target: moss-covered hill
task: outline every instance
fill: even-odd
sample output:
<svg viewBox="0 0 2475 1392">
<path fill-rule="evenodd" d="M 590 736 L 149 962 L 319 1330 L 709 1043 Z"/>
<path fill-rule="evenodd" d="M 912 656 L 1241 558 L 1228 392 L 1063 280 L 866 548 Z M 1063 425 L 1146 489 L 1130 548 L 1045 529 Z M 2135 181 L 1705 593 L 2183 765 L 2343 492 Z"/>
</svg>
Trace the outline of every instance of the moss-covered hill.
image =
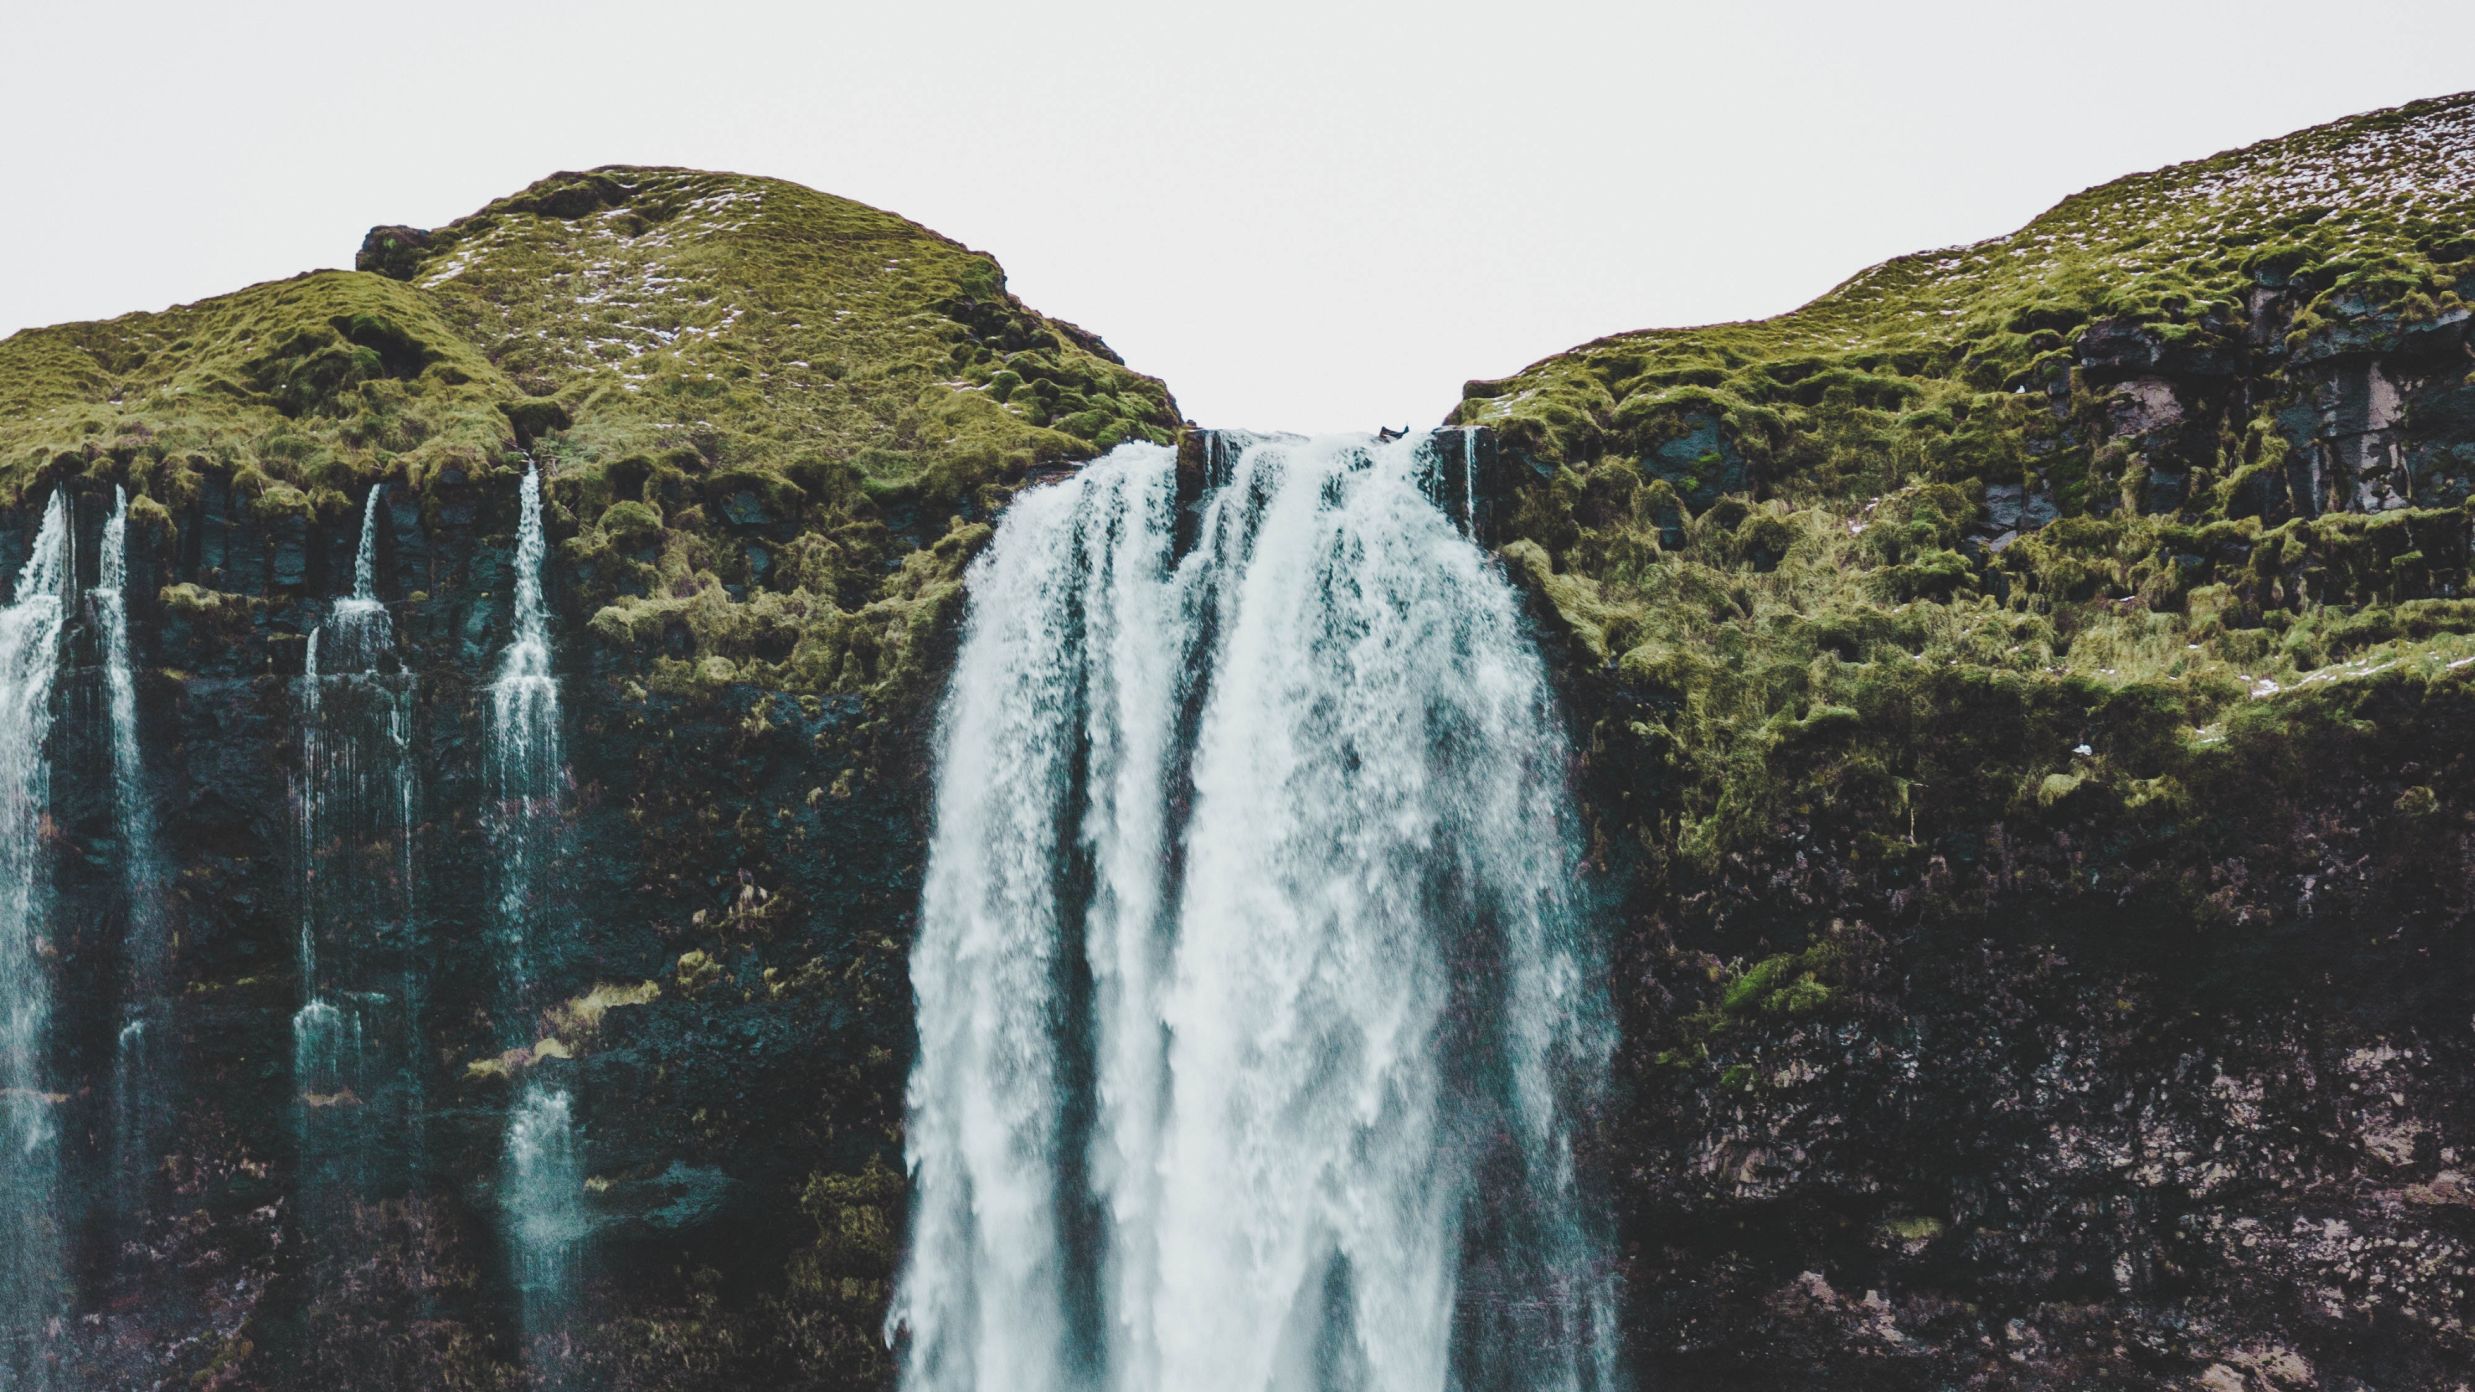
<svg viewBox="0 0 2475 1392">
<path fill-rule="evenodd" d="M 0 496 L 11 499 L 70 475 L 108 475 L 180 516 L 206 476 L 225 478 L 265 518 L 292 513 L 346 529 L 368 485 L 387 481 L 422 493 L 438 478 L 481 479 L 520 467 L 524 451 L 546 464 L 554 521 L 606 640 L 655 645 L 676 678 L 743 672 L 806 689 L 861 690 L 901 674 L 912 626 L 942 610 L 975 526 L 1027 469 L 1088 456 L 1125 438 L 1169 439 L 1179 418 L 1163 385 L 1128 369 L 1095 336 L 1033 312 L 1008 293 L 996 262 L 895 216 L 777 180 L 671 169 L 615 167 L 555 175 L 441 229 L 377 228 L 350 272 L 320 272 L 157 313 L 19 332 L 0 344 Z"/>
<path fill-rule="evenodd" d="M 1796 499 L 1864 497 L 1915 479 L 2047 487 L 2067 514 L 2154 502 L 2148 472 L 2071 428 L 2088 405 L 2071 394 L 2147 373 L 2223 379 L 2248 351 L 2308 363 L 2364 349 L 2384 331 L 2448 333 L 2475 296 L 2475 92 L 2385 110 L 2078 193 L 2009 237 L 1896 259 L 1864 271 L 1806 307 L 1772 320 L 1613 335 L 1548 359 L 1504 380 L 1469 382 L 1456 423 L 1487 424 L 1541 461 L 1582 465 L 1611 453 L 1650 457 L 1689 496 L 1730 481 Z M 2177 482 L 2173 502 L 2210 517 L 2262 510 L 2268 503 L 2239 486 L 2277 428 L 2259 413 L 2236 410 L 2193 462 L 2211 470 L 2210 479 Z"/>
<path fill-rule="evenodd" d="M 2455 682 L 2475 648 L 2466 505 L 2475 471 L 2475 377 L 2466 338 L 2475 284 L 2475 93 L 2371 114 L 2078 194 L 2011 237 L 1885 263 L 1779 320 L 1607 337 L 1468 391 L 1455 421 L 1493 426 L 1522 479 L 1511 554 L 1560 612 L 1587 669 L 1604 671 L 1632 705 L 1596 733 L 1632 772 L 1622 793 L 1656 807 L 1655 855 L 1708 866 L 1773 834 L 1780 815 L 1829 813 L 1907 847 L 1939 820 L 1956 827 L 2098 799 L 2150 821 L 2183 816 L 2195 764 L 2243 757 L 2277 725 L 2359 683 L 2418 674 Z"/>
</svg>

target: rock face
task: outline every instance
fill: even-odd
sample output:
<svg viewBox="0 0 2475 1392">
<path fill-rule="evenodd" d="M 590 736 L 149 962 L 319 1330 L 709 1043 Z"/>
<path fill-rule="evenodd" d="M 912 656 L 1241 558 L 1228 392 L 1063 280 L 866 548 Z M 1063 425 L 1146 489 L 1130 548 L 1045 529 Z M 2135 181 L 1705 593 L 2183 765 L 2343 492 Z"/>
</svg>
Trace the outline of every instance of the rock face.
<svg viewBox="0 0 2475 1392">
<path fill-rule="evenodd" d="M 494 1386 L 517 1378 L 511 1305 L 494 1193 L 504 1108 L 519 1077 L 539 1071 L 573 1090 L 590 1154 L 585 1300 L 597 1313 L 560 1374 L 590 1386 L 850 1385 L 883 1371 L 875 1336 L 899 1212 L 897 1106 L 909 1015 L 901 947 L 917 887 L 925 711 L 871 714 L 862 700 L 728 684 L 687 696 L 632 687 L 632 664 L 575 639 L 559 646 L 570 702 L 573 827 L 555 888 L 561 926 L 538 969 L 568 1000 L 518 1029 L 539 1046 L 500 1054 L 482 796 L 486 673 L 508 637 L 515 496 L 504 488 L 445 477 L 380 509 L 379 583 L 415 681 L 417 920 L 430 988 L 423 1064 L 431 1106 L 406 1189 L 356 1194 L 358 1245 L 321 1251 L 300 1232 L 291 1033 L 297 858 L 288 844 L 303 638 L 352 569 L 352 532 L 259 521 L 216 486 L 183 511 L 132 529 L 131 585 L 150 778 L 173 889 L 180 994 L 170 1053 L 182 1104 L 162 1162 L 171 1190 L 127 1259 L 102 1249 L 109 1171 L 74 1145 L 72 1211 L 90 1217 L 89 1312 L 59 1350 L 77 1386 L 126 1386 L 197 1374 L 210 1386 Z M 65 903 L 115 854 L 109 801 L 74 734 L 58 750 Z M 91 1023 L 112 1018 L 109 932 L 70 916 L 59 944 L 60 1018 Z M 83 1146 L 106 1138 L 102 1097 L 81 1090 L 63 1109 Z M 583 632 L 576 591 L 553 567 L 550 596 L 569 635 Z M 64 1045 L 72 1073 L 87 1073 L 109 1045 L 80 1033 Z M 87 490 L 78 509 L 90 530 L 102 507 Z M 73 671 L 72 708 L 97 673 Z"/>
<path fill-rule="evenodd" d="M 1635 1106 L 1611 1125 L 1644 1378 L 1657 1387 L 2195 1386 L 2448 1388 L 2475 1353 L 2467 1293 L 2475 1240 L 2465 1169 L 2475 1146 L 2466 875 L 2475 811 L 2456 787 L 2472 753 L 2458 733 L 2472 697 L 2463 689 L 2366 693 L 2350 712 L 2364 728 L 2327 732 L 2199 793 L 2193 812 L 2149 827 L 2102 804 L 1921 835 L 1905 874 L 1868 866 L 1867 829 L 1817 814 L 1785 821 L 1773 852 L 1744 854 L 1673 902 L 1664 883 L 1635 890 L 1628 1028 Z"/>
</svg>

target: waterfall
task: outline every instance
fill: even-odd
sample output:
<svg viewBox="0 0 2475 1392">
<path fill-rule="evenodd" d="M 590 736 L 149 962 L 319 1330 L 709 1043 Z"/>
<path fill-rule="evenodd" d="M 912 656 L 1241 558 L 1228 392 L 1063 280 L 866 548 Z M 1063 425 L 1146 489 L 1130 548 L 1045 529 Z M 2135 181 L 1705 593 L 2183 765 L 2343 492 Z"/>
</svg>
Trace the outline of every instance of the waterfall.
<svg viewBox="0 0 2475 1392">
<path fill-rule="evenodd" d="M 413 879 L 414 773 L 411 744 L 413 681 L 396 654 L 388 613 L 375 591 L 376 537 L 382 490 L 373 485 L 365 505 L 352 596 L 333 601 L 327 622 L 309 634 L 299 695 L 301 756 L 294 791 L 302 1004 L 294 1016 L 294 1077 L 302 1130 L 305 1208 L 338 1213 L 355 1187 L 374 1178 L 379 1163 L 408 1164 L 419 1117 L 420 950 Z"/>
<path fill-rule="evenodd" d="M 963 647 L 942 716 L 930 859 L 913 962 L 920 1049 L 908 1096 L 914 1229 L 889 1328 L 912 1392 L 1075 1389 L 1261 1392 L 1592 1392 L 1614 1386 L 1614 1290 L 1602 1235 L 1577 1182 L 1569 1133 L 1598 1095 L 1612 1041 L 1590 939 L 1571 894 L 1580 849 L 1565 798 L 1566 747 L 1513 591 L 1429 496 L 1443 469 L 1431 440 L 1258 440 L 1207 503 L 1194 552 L 1172 563 L 1175 499 L 1168 451 L 1125 445 L 1069 481 L 1021 495 L 972 573 Z"/>
<path fill-rule="evenodd" d="M 356 551 L 354 587 L 351 598 L 362 604 L 376 603 L 375 590 L 376 543 L 379 511 L 383 493 L 383 484 L 373 484 L 366 497 Z"/>
<path fill-rule="evenodd" d="M 114 487 L 114 505 L 103 531 L 97 584 L 88 596 L 102 652 L 109 726 L 114 820 L 118 838 L 125 920 L 122 950 L 122 994 L 112 1073 L 114 1200 L 126 1232 L 133 1231 L 143 1213 L 156 1144 L 170 1104 L 160 1075 L 169 1002 L 168 947 L 154 817 L 142 763 L 126 601 L 128 497 L 125 488 Z"/>
<path fill-rule="evenodd" d="M 67 498 L 55 491 L 7 608 L 0 610 L 0 1385 L 41 1387 L 49 1382 L 43 1348 L 66 1297 L 59 1223 L 59 1131 L 52 1109 L 66 1099 L 50 1089 L 51 986 L 48 966 L 48 871 L 43 850 L 43 823 L 49 804 L 48 742 L 71 572 Z"/>
<path fill-rule="evenodd" d="M 562 777 L 558 684 L 553 672 L 542 575 L 546 557 L 538 470 L 529 463 L 524 476 L 514 582 L 513 633 L 490 691 L 488 763 L 497 885 L 495 903 L 503 1014 L 517 1044 L 530 1043 L 543 1000 L 536 984 L 536 956 L 562 828 L 558 796 Z M 539 1077 L 546 1059 L 530 1071 L 507 1120 L 501 1196 L 527 1346 L 563 1335 L 572 1304 L 575 1266 L 586 1230 L 582 1205 L 583 1177 L 569 1093 Z"/>
<path fill-rule="evenodd" d="M 513 634 L 490 689 L 489 772 L 497 879 L 497 914 L 505 987 L 511 1014 L 532 1007 L 530 980 L 544 874 L 550 867 L 560 823 L 556 799 L 562 774 L 558 685 L 550 666 L 551 655 L 542 577 L 545 553 L 538 474 L 529 464 L 524 477 L 514 581 Z"/>
</svg>

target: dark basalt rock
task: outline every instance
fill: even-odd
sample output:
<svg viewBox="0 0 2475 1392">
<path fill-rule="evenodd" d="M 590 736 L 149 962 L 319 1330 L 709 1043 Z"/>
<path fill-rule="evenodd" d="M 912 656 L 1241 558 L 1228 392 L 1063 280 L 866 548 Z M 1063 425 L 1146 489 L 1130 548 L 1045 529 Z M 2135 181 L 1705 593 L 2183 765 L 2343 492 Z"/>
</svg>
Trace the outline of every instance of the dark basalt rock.
<svg viewBox="0 0 2475 1392">
<path fill-rule="evenodd" d="M 1716 417 L 1692 411 L 1679 417 L 1679 432 L 1641 460 L 1643 475 L 1670 483 L 1690 510 L 1699 512 L 1713 505 L 1722 495 L 1747 491 L 1751 482 L 1742 454 Z"/>
<path fill-rule="evenodd" d="M 2230 325 L 2213 319 L 2189 326 L 2175 325 L 2170 336 L 2167 327 L 2123 318 L 2095 320 L 2074 341 L 2078 370 L 2091 385 L 2105 385 L 2137 377 L 2162 377 L 2221 382 L 2236 375 L 2239 363 L 2230 340 Z"/>
<path fill-rule="evenodd" d="M 1584 879 L 1618 901 L 1621 1103 L 1590 1147 L 1620 1208 L 1635 1376 L 1663 1390 L 2029 1387 L 2449 1388 L 2475 1352 L 2467 1298 L 2475 1261 L 2475 1038 L 2465 1018 L 2475 965 L 2462 933 L 2475 899 L 2453 867 L 2475 852 L 2475 814 L 2460 776 L 2475 763 L 2475 709 L 2466 693 L 2400 685 L 2363 698 L 2350 719 L 2194 791 L 2192 815 L 2147 822 L 2105 799 L 2066 797 L 1984 826 L 1934 832 L 1918 855 L 1884 854 L 1883 829 L 1810 809 L 1713 867 L 1640 875 L 1625 838 L 1654 811 L 1660 775 L 1593 737 L 1651 717 L 1662 694 L 1577 669 L 1565 687 L 1587 747 L 1580 790 L 1605 852 Z"/>
<path fill-rule="evenodd" d="M 424 229 L 398 225 L 380 225 L 369 230 L 355 258 L 354 269 L 405 281 L 413 280 L 432 240 L 430 232 Z"/>
</svg>

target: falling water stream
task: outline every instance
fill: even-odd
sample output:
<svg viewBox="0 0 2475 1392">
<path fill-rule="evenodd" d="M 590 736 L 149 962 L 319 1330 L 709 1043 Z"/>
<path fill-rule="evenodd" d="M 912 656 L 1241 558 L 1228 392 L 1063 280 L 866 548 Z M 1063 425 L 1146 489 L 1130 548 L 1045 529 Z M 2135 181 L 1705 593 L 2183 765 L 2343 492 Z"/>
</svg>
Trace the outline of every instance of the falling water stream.
<svg viewBox="0 0 2475 1392">
<path fill-rule="evenodd" d="M 1594 1392 L 1615 1385 L 1613 1286 L 1598 1229 L 1578 1192 L 1570 1131 L 1601 1085 L 1611 1038 L 1571 880 L 1579 859 L 1553 699 L 1508 583 L 1437 502 L 1458 464 L 1462 517 L 1473 520 L 1471 444 L 1452 462 L 1419 439 L 1254 442 L 1205 501 L 1192 553 L 1173 556 L 1177 503 L 1168 451 L 1126 445 L 1066 482 L 1022 494 L 970 576 L 970 614 L 940 733 L 933 842 L 913 963 L 920 1050 L 908 1097 L 914 1229 L 889 1328 L 912 1392 L 1155 1392 Z"/>
<path fill-rule="evenodd" d="M 133 1232 L 143 1215 L 155 1149 L 173 1105 L 163 1075 L 170 992 L 167 933 L 155 821 L 145 779 L 126 600 L 128 497 L 118 485 L 102 536 L 97 583 L 87 596 L 101 648 L 110 737 L 112 800 L 124 907 L 119 1024 L 115 1036 L 111 1089 L 114 1208 L 124 1238 Z"/>
<path fill-rule="evenodd" d="M 396 654 L 389 616 L 375 589 L 376 551 L 382 491 L 373 485 L 365 505 L 352 595 L 334 601 L 327 622 L 309 635 L 300 695 L 301 758 L 294 795 L 299 886 L 299 956 L 303 1002 L 294 1018 L 294 1077 L 302 1129 L 305 1222 L 328 1226 L 382 1168 L 410 1163 L 420 1114 L 417 1044 L 421 989 L 413 876 L 414 772 L 411 745 L 413 679 Z"/>
<path fill-rule="evenodd" d="M 514 576 L 513 633 L 489 690 L 490 710 L 488 756 L 493 842 L 497 855 L 496 909 L 505 1013 L 518 1017 L 534 1006 L 533 959 L 544 913 L 545 879 L 555 855 L 560 822 L 557 803 L 562 770 L 558 684 L 553 672 L 542 572 L 546 554 L 537 471 L 529 466 L 524 478 Z"/>
<path fill-rule="evenodd" d="M 53 691 L 72 576 L 67 501 L 54 493 L 6 609 L 0 609 L 0 1387 L 41 1387 L 48 1383 L 43 1348 L 66 1295 L 59 1224 L 59 1127 L 53 1111 L 61 1101 L 50 1072 L 51 986 L 47 957 L 49 880 L 41 849 L 51 781 L 46 749 L 54 712 Z"/>
<path fill-rule="evenodd" d="M 514 1027 L 531 1026 L 544 1004 L 536 958 L 543 938 L 562 828 L 558 797 L 564 773 L 561 749 L 558 682 L 552 672 L 548 617 L 542 575 L 546 557 L 538 469 L 528 466 L 524 479 L 515 567 L 513 633 L 490 689 L 489 776 L 496 869 L 495 912 L 502 999 L 500 1013 Z M 502 1195 L 508 1242 L 528 1346 L 563 1335 L 572 1304 L 576 1257 L 584 1235 L 583 1178 L 570 1093 L 541 1075 L 529 1070 L 508 1117 L 502 1165 Z M 532 1043 L 531 1029 L 517 1027 L 510 1044 Z"/>
</svg>

